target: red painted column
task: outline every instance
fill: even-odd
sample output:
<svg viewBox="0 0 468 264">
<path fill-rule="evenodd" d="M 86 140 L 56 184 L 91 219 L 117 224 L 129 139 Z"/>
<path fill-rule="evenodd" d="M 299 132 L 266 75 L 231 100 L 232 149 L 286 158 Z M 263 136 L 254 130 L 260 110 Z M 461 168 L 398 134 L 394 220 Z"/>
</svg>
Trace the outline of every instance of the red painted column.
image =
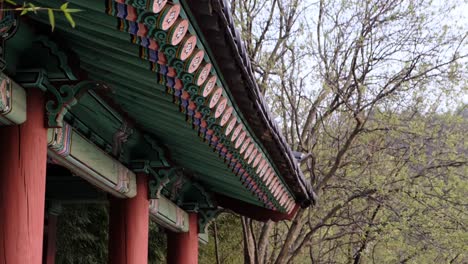
<svg viewBox="0 0 468 264">
<path fill-rule="evenodd" d="M 198 219 L 196 213 L 189 213 L 189 232 L 183 233 L 167 232 L 167 264 L 198 264 Z"/>
<path fill-rule="evenodd" d="M 57 215 L 51 214 L 49 213 L 48 217 L 46 241 L 47 244 L 43 246 L 47 247 L 46 248 L 45 256 L 44 257 L 45 259 L 43 263 L 48 264 L 55 264 L 56 248 L 57 223 Z"/>
<path fill-rule="evenodd" d="M 149 210 L 148 187 L 148 179 L 146 174 L 139 174 L 137 177 L 137 193 L 136 197 L 129 199 L 120 199 L 112 197 L 110 200 L 109 239 L 109 264 L 146 264 L 148 260 L 148 246 L 149 224 Z"/>
<path fill-rule="evenodd" d="M 45 188 L 47 153 L 47 130 L 45 126 L 44 93 L 37 89 L 29 89 L 27 100 L 27 121 L 21 125 L 4 127 L 0 128 L 0 147 L 1 151 L 0 166 L 0 264 L 40 264 L 42 260 L 43 234 L 45 199 Z"/>
</svg>

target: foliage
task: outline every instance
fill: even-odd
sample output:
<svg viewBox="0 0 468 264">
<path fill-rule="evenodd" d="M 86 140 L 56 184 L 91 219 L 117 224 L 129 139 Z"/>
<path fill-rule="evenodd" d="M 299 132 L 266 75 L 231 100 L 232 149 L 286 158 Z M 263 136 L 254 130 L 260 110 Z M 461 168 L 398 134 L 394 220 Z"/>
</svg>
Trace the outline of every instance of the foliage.
<svg viewBox="0 0 468 264">
<path fill-rule="evenodd" d="M 218 234 L 217 232 L 218 239 L 219 263 L 228 264 L 242 263 L 244 257 L 241 253 L 243 249 L 242 240 L 242 233 L 240 217 L 229 213 L 224 213 L 217 217 L 216 222 L 218 229 Z M 200 245 L 199 262 L 202 264 L 209 264 L 216 263 L 216 258 L 214 232 L 214 222 L 209 227 L 210 239 L 208 245 Z"/>
<path fill-rule="evenodd" d="M 98 264 L 107 262 L 108 228 L 108 211 L 106 207 L 102 205 L 64 205 L 62 213 L 58 216 L 57 241 L 57 249 L 56 262 L 66 264 Z"/>
<path fill-rule="evenodd" d="M 0 9 L 0 11 L 12 11 L 19 12 L 21 16 L 31 13 L 37 14 L 38 12 L 45 11 L 47 12 L 51 29 L 53 32 L 55 27 L 55 13 L 57 12 L 62 13 L 73 28 L 76 26 L 75 22 L 71 14 L 82 11 L 81 9 L 68 8 L 69 2 L 62 3 L 59 8 L 43 7 L 37 6 L 30 2 L 25 1 L 21 6 L 12 8 L 8 8 Z M 18 6 L 18 4 L 11 0 L 1 0 L 0 3 L 6 2 L 6 3 L 14 6 Z"/>
<path fill-rule="evenodd" d="M 375 262 L 380 263 L 410 262 L 414 263 L 467 262 L 466 202 L 463 195 L 468 192 L 466 178 L 467 148 L 464 136 L 468 130 L 465 106 L 462 101 L 467 88 L 467 58 L 466 39 L 468 30 L 456 7 L 460 2 L 440 3 L 422 0 L 414 1 L 399 0 L 385 1 L 372 0 L 360 1 L 313 1 L 257 0 L 237 1 L 231 0 L 232 14 L 242 32 L 262 92 L 273 107 L 273 112 L 291 146 L 304 154 L 300 165 L 320 196 L 318 206 L 299 211 L 291 223 L 260 223 L 243 218 L 245 263 L 349 263 Z"/>
<path fill-rule="evenodd" d="M 150 222 L 149 233 L 148 256 L 149 254 L 148 260 L 148 264 L 166 263 L 166 236 L 164 230 L 151 220 Z"/>
<path fill-rule="evenodd" d="M 95 264 L 107 263 L 108 257 L 108 227 L 109 223 L 108 214 L 108 207 L 104 204 L 81 204 L 77 205 L 63 205 L 63 211 L 58 217 L 57 244 L 57 249 L 56 262 L 64 264 Z M 166 237 L 163 230 L 154 223 L 150 222 L 149 238 L 148 263 L 153 264 L 165 262 L 166 242 Z"/>
</svg>

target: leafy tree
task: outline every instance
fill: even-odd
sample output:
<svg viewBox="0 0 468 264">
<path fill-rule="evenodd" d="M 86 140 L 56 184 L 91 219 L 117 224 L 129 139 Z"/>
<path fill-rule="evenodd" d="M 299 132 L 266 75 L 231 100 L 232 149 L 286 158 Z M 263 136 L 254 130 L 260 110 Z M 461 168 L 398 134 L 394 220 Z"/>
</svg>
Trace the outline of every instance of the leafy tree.
<svg viewBox="0 0 468 264">
<path fill-rule="evenodd" d="M 211 223 L 209 228 L 210 239 L 208 245 L 201 245 L 200 250 L 199 262 L 209 264 L 217 263 L 224 264 L 230 264 L 241 263 L 244 257 L 242 253 L 243 249 L 242 240 L 242 231 L 240 217 L 229 213 L 223 213 L 215 219 L 215 223 Z M 215 235 L 218 239 L 218 244 L 219 262 L 216 257 Z M 217 234 L 214 229 L 215 225 L 217 226 Z"/>
<path fill-rule="evenodd" d="M 63 205 L 63 211 L 58 217 L 57 244 L 57 249 L 56 262 L 66 264 L 88 264 L 97 263 L 95 264 L 107 263 L 108 257 L 108 207 L 104 204 L 80 204 L 78 205 Z M 148 264 L 165 263 L 166 253 L 166 236 L 163 230 L 154 223 L 150 221 L 148 259 Z"/>
<path fill-rule="evenodd" d="M 149 253 L 148 262 L 150 264 L 166 263 L 166 255 L 167 241 L 165 231 L 155 223 L 152 221 L 150 221 L 149 234 L 148 255 Z"/>
<path fill-rule="evenodd" d="M 63 205 L 63 212 L 58 216 L 57 231 L 57 249 L 56 262 L 66 264 L 90 264 L 94 263 L 98 264 L 107 262 L 108 228 L 108 211 L 106 207 L 102 205 L 87 205 L 81 204 L 79 205 Z"/>
<path fill-rule="evenodd" d="M 231 8 L 243 36 L 263 93 L 270 102 L 286 137 L 293 148 L 305 154 L 301 161 L 301 166 L 320 196 L 318 206 L 299 211 L 292 223 L 260 223 L 244 218 L 242 224 L 245 234 L 245 263 L 360 263 L 364 260 L 379 262 L 412 262 L 416 263 L 466 261 L 466 205 L 461 194 L 466 193 L 466 144 L 463 140 L 467 130 L 466 119 L 455 109 L 466 90 L 466 25 L 457 20 L 457 1 L 444 4 L 421 0 L 413 1 L 396 0 L 388 1 L 369 0 L 363 1 L 320 1 L 316 2 L 275 0 L 263 1 L 252 0 L 239 1 L 231 0 Z"/>
</svg>

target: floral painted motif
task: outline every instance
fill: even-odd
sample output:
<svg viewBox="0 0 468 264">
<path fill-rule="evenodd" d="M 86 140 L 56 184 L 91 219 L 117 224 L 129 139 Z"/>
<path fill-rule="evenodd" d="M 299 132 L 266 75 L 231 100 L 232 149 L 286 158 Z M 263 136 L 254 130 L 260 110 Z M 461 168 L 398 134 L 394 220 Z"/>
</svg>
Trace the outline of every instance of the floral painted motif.
<svg viewBox="0 0 468 264">
<path fill-rule="evenodd" d="M 159 199 L 151 199 L 150 201 L 149 210 L 151 214 L 156 215 L 157 215 L 157 214 L 159 210 Z"/>
<path fill-rule="evenodd" d="M 116 187 L 115 185 L 114 189 L 121 193 L 127 193 L 129 190 L 129 181 L 130 183 L 129 174 L 129 169 L 119 163 L 115 163 L 115 164 L 117 167 L 118 173 L 118 177 Z"/>
<path fill-rule="evenodd" d="M 180 5 L 176 4 L 178 5 L 167 5 L 167 16 L 163 16 L 164 18 L 161 28 L 166 31 L 167 30 L 174 24 L 176 20 L 180 13 L 181 8 Z"/>
<path fill-rule="evenodd" d="M 122 148 L 124 143 L 127 141 L 129 136 L 133 133 L 133 129 L 129 126 L 127 122 L 123 121 L 122 125 L 114 135 L 113 137 L 112 154 L 116 157 L 117 157 L 121 155 L 123 150 Z"/>
<path fill-rule="evenodd" d="M 244 131 L 243 131 L 238 138 L 235 144 L 235 148 L 237 149 L 241 146 L 244 141 L 246 136 L 246 132 Z"/>
<path fill-rule="evenodd" d="M 223 126 L 225 126 L 231 117 L 233 112 L 233 107 L 231 106 L 229 106 L 224 112 L 220 121 L 220 125 Z"/>
<path fill-rule="evenodd" d="M 10 112 L 12 108 L 12 88 L 11 81 L 7 78 L 3 76 L 1 76 L 0 85 L 0 114 L 6 114 Z"/>
<path fill-rule="evenodd" d="M 159 13 L 167 2 L 167 0 L 154 0 L 152 9 L 154 13 Z"/>
<path fill-rule="evenodd" d="M 216 83 L 217 77 L 214 75 L 212 75 L 205 84 L 203 88 L 203 92 L 202 93 L 203 97 L 208 97 L 210 95 L 214 88 Z"/>
<path fill-rule="evenodd" d="M 175 46 L 179 44 L 183 39 L 183 38 L 186 34 L 188 30 L 189 25 L 187 19 L 178 19 L 175 23 L 175 24 L 172 30 L 171 28 L 170 34 L 169 37 L 170 35 L 171 44 Z"/>
<path fill-rule="evenodd" d="M 71 152 L 71 148 L 72 130 L 71 126 L 65 123 L 63 127 L 61 128 L 54 128 L 53 131 L 53 135 L 51 140 L 48 144 L 49 148 L 54 151 L 54 152 L 60 156 L 65 157 L 69 156 Z"/>
<path fill-rule="evenodd" d="M 227 105 L 227 99 L 223 97 L 224 98 L 221 98 L 219 103 L 218 104 L 216 108 L 215 114 L 215 118 L 219 118 L 221 116 L 225 109 Z"/>
<path fill-rule="evenodd" d="M 181 208 L 177 207 L 176 210 L 176 226 L 182 229 L 184 227 L 185 223 L 184 212 Z"/>
</svg>

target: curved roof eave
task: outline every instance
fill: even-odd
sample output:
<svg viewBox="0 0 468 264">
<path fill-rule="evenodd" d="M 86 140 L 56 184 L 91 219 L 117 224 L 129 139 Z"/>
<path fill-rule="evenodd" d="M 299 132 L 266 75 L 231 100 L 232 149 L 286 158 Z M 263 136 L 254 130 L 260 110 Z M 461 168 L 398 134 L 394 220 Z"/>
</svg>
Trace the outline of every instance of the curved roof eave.
<svg viewBox="0 0 468 264">
<path fill-rule="evenodd" d="M 287 185 L 293 192 L 296 197 L 296 202 L 305 207 L 316 202 L 316 195 L 309 181 L 305 178 L 293 153 L 269 111 L 255 79 L 250 60 L 243 42 L 230 14 L 230 10 L 227 2 L 222 0 L 202 0 L 192 1 L 188 0 L 182 2 L 186 12 L 196 20 L 192 22 L 203 35 L 207 45 L 210 49 L 219 69 L 222 73 L 232 95 L 242 113 L 250 113 L 244 116 L 256 136 L 264 146 L 278 168 Z"/>
</svg>

